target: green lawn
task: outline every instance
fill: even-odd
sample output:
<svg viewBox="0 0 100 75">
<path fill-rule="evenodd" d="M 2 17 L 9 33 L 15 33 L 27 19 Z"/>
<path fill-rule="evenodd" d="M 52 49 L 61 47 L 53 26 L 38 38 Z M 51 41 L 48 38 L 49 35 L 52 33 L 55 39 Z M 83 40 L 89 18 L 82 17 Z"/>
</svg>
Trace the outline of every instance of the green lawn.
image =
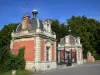
<svg viewBox="0 0 100 75">
<path fill-rule="evenodd" d="M 27 75 L 33 73 L 31 71 L 25 70 L 17 70 L 16 73 L 16 75 Z M 0 73 L 0 75 L 11 75 L 11 72 L 6 72 L 4 73 Z"/>
</svg>

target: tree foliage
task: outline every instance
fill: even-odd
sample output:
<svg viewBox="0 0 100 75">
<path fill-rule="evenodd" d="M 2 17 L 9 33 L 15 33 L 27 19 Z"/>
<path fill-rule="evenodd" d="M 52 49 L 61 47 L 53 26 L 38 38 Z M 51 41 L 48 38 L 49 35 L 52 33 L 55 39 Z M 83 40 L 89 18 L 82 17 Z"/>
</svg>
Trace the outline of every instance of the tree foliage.
<svg viewBox="0 0 100 75">
<path fill-rule="evenodd" d="M 51 24 L 52 32 L 53 30 L 56 34 L 56 38 L 58 43 L 60 40 L 60 38 L 62 38 L 66 35 L 68 34 L 68 29 L 66 25 L 64 24 L 59 24 L 61 23 L 57 20 L 52 20 L 52 26 Z"/>
<path fill-rule="evenodd" d="M 76 37 L 78 37 L 78 35 L 81 39 L 81 41 L 83 48 L 84 59 L 85 57 L 86 59 L 87 51 L 91 51 L 94 56 L 96 57 L 97 53 L 100 54 L 100 22 L 95 19 L 91 18 L 87 18 L 86 16 L 73 16 L 67 20 L 67 25 L 63 24 L 59 24 L 61 23 L 57 20 L 53 20 L 52 25 L 52 30 L 56 33 L 57 37 L 57 40 L 61 40 L 59 39 L 63 37 L 66 35 L 70 34 Z M 69 34 L 68 30 L 71 29 L 71 31 Z"/>
<path fill-rule="evenodd" d="M 98 48 L 97 44 L 100 43 L 99 40 L 96 39 L 100 39 L 100 34 L 99 36 L 98 32 L 100 29 L 100 22 L 96 20 L 91 18 L 87 18 L 86 16 L 81 16 L 83 17 L 79 16 L 75 17 L 76 16 L 72 16 L 72 18 L 68 19 L 68 24 L 70 27 L 72 31 L 72 33 L 71 34 L 75 36 L 80 36 L 81 38 L 81 42 L 83 46 L 84 58 L 86 55 L 87 51 L 91 51 L 93 55 L 97 52 L 94 51 L 98 50 L 95 48 Z"/>
<path fill-rule="evenodd" d="M 10 46 L 11 34 L 13 31 L 14 29 L 15 31 L 18 24 L 8 24 L 10 25 L 5 25 L 3 29 L 1 30 L 0 31 L 0 71 L 8 71 L 14 69 L 24 69 L 25 65 L 24 54 L 24 49 L 26 48 L 21 48 L 19 51 L 19 55 L 17 56 L 12 55 L 10 51 Z"/>
<path fill-rule="evenodd" d="M 20 69 L 24 69 L 25 67 L 24 53 L 24 51 L 25 47 L 23 47 L 19 49 L 19 53 L 18 56 L 16 56 L 12 55 L 8 50 L 8 53 L 5 52 L 5 55 L 0 56 L 3 58 L 0 58 L 0 71 L 4 72 L 5 71 L 16 70 Z M 5 50 L 5 48 L 8 49 L 5 47 L 2 49 Z"/>
<path fill-rule="evenodd" d="M 10 43 L 11 37 L 11 33 L 16 30 L 16 28 L 18 24 L 18 23 L 14 24 L 9 24 L 4 26 L 0 32 L 0 47 L 4 46 L 8 46 Z"/>
</svg>

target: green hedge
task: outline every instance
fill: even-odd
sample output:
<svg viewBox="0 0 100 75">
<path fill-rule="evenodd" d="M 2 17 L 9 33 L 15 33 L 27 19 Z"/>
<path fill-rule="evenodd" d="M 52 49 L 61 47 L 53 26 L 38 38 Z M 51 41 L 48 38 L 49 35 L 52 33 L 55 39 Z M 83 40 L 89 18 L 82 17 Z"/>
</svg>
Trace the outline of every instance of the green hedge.
<svg viewBox="0 0 100 75">
<path fill-rule="evenodd" d="M 95 60 L 100 60 L 100 54 L 99 56 L 98 54 L 94 56 L 95 58 Z"/>
<path fill-rule="evenodd" d="M 19 53 L 18 56 L 16 56 L 12 55 L 8 49 L 9 52 L 5 53 L 7 54 L 2 55 L 2 58 L 0 60 L 0 71 L 3 72 L 10 71 L 11 70 L 15 70 L 22 69 L 22 71 L 25 67 L 24 53 L 24 51 L 25 47 L 23 47 L 19 49 Z M 5 48 L 7 47 L 3 48 L 4 49 L 7 49 Z M 6 51 L 8 50 L 4 50 Z"/>
</svg>

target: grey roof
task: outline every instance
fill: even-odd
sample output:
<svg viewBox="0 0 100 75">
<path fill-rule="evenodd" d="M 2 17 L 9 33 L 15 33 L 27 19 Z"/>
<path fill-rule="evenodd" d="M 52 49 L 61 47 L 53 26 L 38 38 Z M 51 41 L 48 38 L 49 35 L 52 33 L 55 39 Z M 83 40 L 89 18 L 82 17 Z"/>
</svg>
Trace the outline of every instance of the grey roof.
<svg viewBox="0 0 100 75">
<path fill-rule="evenodd" d="M 28 29 L 29 31 L 30 29 L 30 31 L 38 28 L 42 30 L 43 30 L 43 26 L 42 21 L 37 19 L 38 18 L 32 18 L 30 21 L 30 25 Z M 20 32 L 22 28 L 22 24 L 19 24 L 16 30 L 16 32 Z"/>
<path fill-rule="evenodd" d="M 75 45 L 76 41 L 75 43 L 75 38 L 73 36 L 69 35 L 69 42 L 71 45 Z"/>
<path fill-rule="evenodd" d="M 63 45 L 67 42 L 66 41 L 65 38 L 67 38 L 68 38 L 68 43 L 71 45 L 75 45 L 76 43 L 75 38 L 73 36 L 69 35 L 67 37 L 66 35 L 64 39 L 63 37 L 62 39 L 61 37 L 60 44 Z"/>
<path fill-rule="evenodd" d="M 37 19 L 38 18 L 32 18 L 31 23 L 31 29 L 35 29 L 39 28 L 39 29 L 43 30 L 43 26 L 42 21 Z"/>
</svg>

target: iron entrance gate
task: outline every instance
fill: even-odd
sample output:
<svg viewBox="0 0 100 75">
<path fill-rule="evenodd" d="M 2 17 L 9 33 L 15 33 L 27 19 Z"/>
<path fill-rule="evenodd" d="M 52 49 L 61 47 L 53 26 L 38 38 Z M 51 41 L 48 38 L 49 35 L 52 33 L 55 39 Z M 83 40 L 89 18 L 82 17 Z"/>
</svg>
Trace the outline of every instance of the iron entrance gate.
<svg viewBox="0 0 100 75">
<path fill-rule="evenodd" d="M 59 61 L 60 59 L 59 64 L 64 64 L 69 63 L 67 62 L 72 60 L 72 58 L 71 51 L 58 51 L 60 52 L 58 56 L 60 56 L 60 57 Z"/>
<path fill-rule="evenodd" d="M 70 63 L 72 59 L 71 52 L 69 51 L 65 51 L 65 64 L 67 64 L 70 60 Z"/>
<path fill-rule="evenodd" d="M 68 62 L 75 63 L 76 63 L 77 59 L 76 61 L 76 50 L 74 53 L 71 49 L 71 51 L 66 51 L 61 50 L 57 52 L 60 54 L 58 55 L 59 57 L 58 61 L 59 60 L 58 64 L 67 64 Z"/>
</svg>

